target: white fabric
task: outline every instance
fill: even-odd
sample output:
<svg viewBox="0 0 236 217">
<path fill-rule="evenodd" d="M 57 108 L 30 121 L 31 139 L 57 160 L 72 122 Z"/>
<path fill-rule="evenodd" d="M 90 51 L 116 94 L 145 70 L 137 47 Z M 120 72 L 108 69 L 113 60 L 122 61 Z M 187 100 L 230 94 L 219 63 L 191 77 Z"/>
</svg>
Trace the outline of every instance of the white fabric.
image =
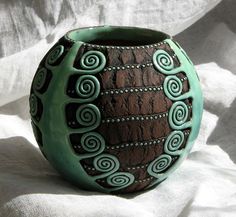
<svg viewBox="0 0 236 217">
<path fill-rule="evenodd" d="M 29 116 L 28 96 L 31 80 L 39 61 L 46 51 L 68 28 L 85 25 L 96 25 L 103 22 L 109 22 L 113 24 L 121 24 L 138 25 L 130 14 L 121 20 L 115 19 L 122 14 L 122 10 L 127 12 L 145 14 L 142 25 L 154 27 L 156 16 L 163 17 L 162 21 L 171 24 L 166 28 L 176 33 L 187 27 L 186 23 L 192 23 L 197 19 L 196 14 L 204 14 L 208 9 L 213 7 L 219 1 L 183 1 L 176 11 L 178 25 L 165 15 L 159 15 L 163 13 L 162 3 L 172 5 L 177 1 L 159 1 L 152 7 L 137 1 L 136 10 L 132 9 L 133 1 L 125 7 L 124 0 L 117 3 L 111 0 L 105 6 L 104 1 L 80 1 L 81 5 L 70 7 L 69 1 L 57 1 L 53 7 L 51 1 L 33 1 L 31 5 L 26 1 L 21 0 L 10 4 L 10 0 L 0 4 L 0 21 L 4 16 L 5 22 L 0 22 L 0 57 L 0 106 L 0 160 L 0 217 L 18 217 L 25 216 L 36 217 L 41 216 L 72 217 L 92 217 L 96 216 L 109 217 L 186 217 L 236 217 L 236 148 L 236 141 L 235 137 L 236 127 L 236 68 L 234 62 L 235 57 L 227 54 L 227 50 L 232 54 L 236 53 L 236 28 L 232 25 L 233 21 L 228 21 L 226 9 L 231 10 L 235 4 L 233 0 L 221 3 L 212 11 L 191 27 L 176 37 L 190 55 L 194 62 L 199 63 L 196 67 L 200 78 L 204 94 L 205 106 L 201 128 L 199 136 L 190 154 L 180 167 L 165 181 L 154 189 L 146 192 L 117 196 L 106 195 L 101 193 L 83 191 L 63 180 L 44 158 L 40 152 L 33 136 Z M 224 12 L 226 18 L 220 20 L 214 19 Z M 187 21 L 183 16 L 183 11 L 190 13 Z M 106 8 L 110 8 L 115 17 L 106 12 Z M 72 8 L 76 15 L 70 19 Z M 119 8 L 118 12 L 114 11 L 114 4 Z M 147 19 L 148 15 L 153 16 L 154 20 Z M 7 38 L 15 43 L 6 43 Z M 157 26 L 157 30 L 160 26 L 165 31 L 164 25 Z M 98 20 L 100 12 L 103 19 Z M 23 14 L 21 7 L 26 7 Z M 153 15 L 152 9 L 158 13 Z M 9 28 L 5 33 L 3 28 Z M 55 20 L 54 16 L 61 17 Z M 210 29 L 207 23 L 212 24 Z M 37 23 L 37 28 L 32 26 Z M 232 46 L 227 46 L 230 41 Z"/>
<path fill-rule="evenodd" d="M 124 25 L 148 27 L 164 31 L 172 35 L 178 33 L 193 23 L 221 1 L 219 0 L 188 0 L 180 1 L 177 5 L 174 0 L 163 0 L 159 1 L 151 0 L 149 2 L 142 0 L 97 0 L 99 1 L 91 0 L 60 0 L 56 1 L 50 0 L 40 0 L 33 1 L 30 5 L 28 0 L 21 0 L 15 1 L 10 4 L 8 0 L 1 0 L 6 3 L 0 3 L 0 63 L 1 67 L 0 78 L 0 106 L 4 104 L 12 101 L 29 93 L 30 84 L 39 62 L 42 58 L 47 50 L 63 35 L 70 29 L 87 26 L 102 25 L 106 24 L 113 25 Z M 11 74 L 11 79 L 8 78 Z"/>
</svg>

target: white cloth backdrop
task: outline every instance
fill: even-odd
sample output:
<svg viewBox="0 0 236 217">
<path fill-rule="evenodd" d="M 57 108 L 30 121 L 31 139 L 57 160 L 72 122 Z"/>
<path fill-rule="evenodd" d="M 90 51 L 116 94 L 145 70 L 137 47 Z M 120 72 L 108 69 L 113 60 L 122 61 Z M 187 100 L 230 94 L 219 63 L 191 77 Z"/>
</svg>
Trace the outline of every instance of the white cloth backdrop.
<svg viewBox="0 0 236 217">
<path fill-rule="evenodd" d="M 17 1 L 9 0 L 0 0 L 0 172 L 0 217 L 18 217 L 27 216 L 90 217 L 178 217 L 236 217 L 236 113 L 236 63 L 235 59 L 236 51 L 236 2 L 232 0 L 191 0 L 142 1 L 122 0 L 118 1 L 112 0 L 83 0 L 77 1 L 61 0 L 57 1 L 47 0 L 21 0 Z M 78 27 L 96 25 L 101 24 L 144 26 L 165 31 L 174 35 L 193 60 L 200 78 L 204 95 L 205 106 L 200 134 L 189 156 L 180 167 L 164 182 L 154 189 L 146 192 L 119 196 L 114 196 L 93 192 L 83 191 L 63 180 L 43 157 L 38 148 L 32 133 L 29 116 L 28 98 L 30 83 L 35 72 L 37 65 L 44 54 L 67 30 Z"/>
</svg>

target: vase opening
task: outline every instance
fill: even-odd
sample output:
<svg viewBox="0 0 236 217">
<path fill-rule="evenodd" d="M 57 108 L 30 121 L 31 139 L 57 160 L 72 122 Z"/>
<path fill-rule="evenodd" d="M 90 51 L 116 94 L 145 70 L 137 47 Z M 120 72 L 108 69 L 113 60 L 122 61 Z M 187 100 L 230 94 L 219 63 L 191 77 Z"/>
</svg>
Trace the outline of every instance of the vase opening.
<svg viewBox="0 0 236 217">
<path fill-rule="evenodd" d="M 90 44 L 94 45 L 113 46 L 139 46 L 155 44 L 160 42 L 170 37 L 170 36 L 162 32 L 148 29 L 144 28 L 133 27 L 103 26 L 97 26 L 99 27 L 82 28 L 73 30 L 67 33 L 66 37 L 74 41 L 79 41 Z"/>
</svg>

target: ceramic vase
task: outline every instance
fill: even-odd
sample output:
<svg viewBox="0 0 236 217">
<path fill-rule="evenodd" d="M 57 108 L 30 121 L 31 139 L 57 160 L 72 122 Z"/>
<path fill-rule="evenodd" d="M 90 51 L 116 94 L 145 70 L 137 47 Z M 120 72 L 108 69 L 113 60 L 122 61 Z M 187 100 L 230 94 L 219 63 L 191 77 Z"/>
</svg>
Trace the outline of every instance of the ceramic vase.
<svg viewBox="0 0 236 217">
<path fill-rule="evenodd" d="M 49 51 L 42 60 L 33 79 L 29 101 L 34 134 L 42 152 L 51 164 L 67 179 L 83 189 L 112 193 L 123 193 L 134 192 L 151 188 L 165 180 L 180 164 L 190 151 L 199 131 L 203 107 L 203 99 L 198 77 L 191 61 L 180 45 L 165 33 L 144 28 L 130 27 L 98 26 L 73 30 L 65 34 Z"/>
</svg>

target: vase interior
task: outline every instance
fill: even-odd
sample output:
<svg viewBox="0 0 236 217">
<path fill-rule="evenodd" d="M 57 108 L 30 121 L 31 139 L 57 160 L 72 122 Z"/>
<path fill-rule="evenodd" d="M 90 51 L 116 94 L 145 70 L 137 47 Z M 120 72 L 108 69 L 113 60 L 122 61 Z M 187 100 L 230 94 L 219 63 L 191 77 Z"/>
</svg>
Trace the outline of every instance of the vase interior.
<svg viewBox="0 0 236 217">
<path fill-rule="evenodd" d="M 113 46 L 139 46 L 155 44 L 161 42 L 166 39 L 170 38 L 170 36 L 162 32 L 154 30 L 144 28 L 132 27 L 126 27 L 106 26 L 97 26 L 99 27 L 82 28 L 73 30 L 67 33 L 68 38 L 74 41 L 79 41 L 90 44 L 94 45 Z"/>
</svg>

